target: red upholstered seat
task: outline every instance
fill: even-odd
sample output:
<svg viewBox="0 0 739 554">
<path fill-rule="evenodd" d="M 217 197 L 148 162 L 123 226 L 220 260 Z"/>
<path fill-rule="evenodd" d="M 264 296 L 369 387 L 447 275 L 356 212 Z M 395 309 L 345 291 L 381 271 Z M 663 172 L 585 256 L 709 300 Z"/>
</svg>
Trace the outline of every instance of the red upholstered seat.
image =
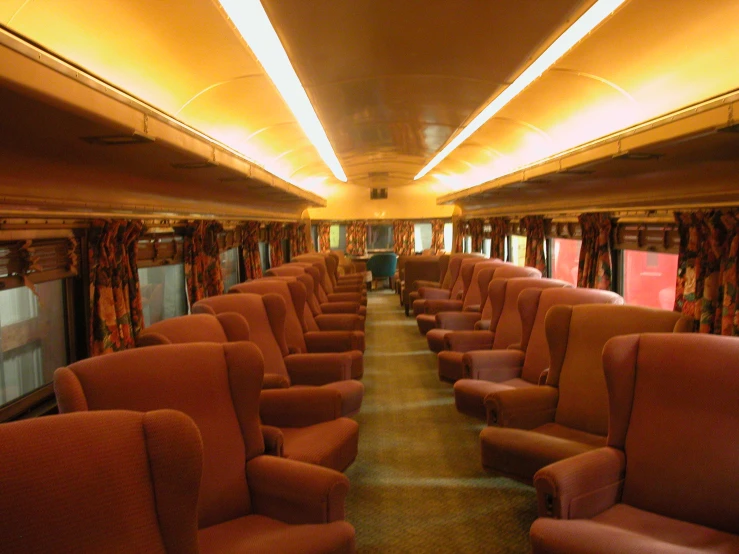
<svg viewBox="0 0 739 554">
<path fill-rule="evenodd" d="M 518 297 L 522 291 L 531 288 L 559 288 L 572 286 L 563 281 L 533 277 L 499 278 L 493 277 L 488 288 L 488 301 L 490 302 L 491 312 L 489 328 L 470 331 L 454 331 L 444 335 L 444 348 L 437 356 L 439 380 L 454 382 L 470 375 L 465 374 L 464 358 L 465 352 L 481 350 L 503 350 L 515 347 L 516 352 L 511 352 L 510 356 L 523 358 L 523 354 L 520 350 L 522 331 L 521 317 L 518 311 Z M 509 275 L 512 268 L 499 268 L 500 275 Z"/>
<path fill-rule="evenodd" d="M 114 411 L 51 416 L 0 425 L 0 551 L 6 554 L 56 552 L 128 554 L 134 552 L 157 554 L 173 553 L 198 554 L 197 507 L 202 464 L 201 437 L 191 419 L 170 409 L 145 413 Z"/>
<path fill-rule="evenodd" d="M 532 552 L 554 554 L 658 552 L 681 553 L 739 553 L 739 482 L 736 478 L 739 429 L 737 422 L 737 399 L 739 395 L 739 342 L 736 338 L 699 335 L 643 334 L 616 337 L 607 342 L 602 356 L 608 392 L 609 417 L 607 446 L 541 468 L 534 477 L 541 517 L 531 527 Z"/>
<path fill-rule="evenodd" d="M 54 382 L 59 407 L 62 412 L 126 409 L 142 411 L 165 407 L 185 412 L 196 423 L 202 437 L 203 458 L 197 517 L 199 531 L 198 540 L 201 553 L 240 552 L 323 553 L 354 552 L 354 529 L 344 521 L 344 499 L 349 486 L 346 477 L 333 470 L 287 459 L 264 455 L 264 443 L 259 420 L 259 402 L 263 372 L 263 359 L 254 343 L 240 342 L 223 344 L 203 343 L 168 345 L 134 349 L 87 359 L 55 371 Z M 166 482 L 171 484 L 173 475 L 165 474 Z"/>
<path fill-rule="evenodd" d="M 320 254 L 302 254 L 291 259 L 297 262 L 308 262 L 324 268 L 325 270 L 322 275 L 323 279 L 322 283 L 329 301 L 358 301 L 365 307 L 367 303 L 366 290 L 363 283 L 359 284 L 342 284 L 340 285 L 335 282 L 336 262 L 331 256 L 327 256 Z"/>
<path fill-rule="evenodd" d="M 501 390 L 534 386 L 538 385 L 542 372 L 549 367 L 549 353 L 544 324 L 547 311 L 555 305 L 569 305 L 602 303 L 613 304 L 623 304 L 623 298 L 614 292 L 580 288 L 550 288 L 544 289 L 528 288 L 521 291 L 518 297 L 517 305 L 522 327 L 521 347 L 514 350 L 480 350 L 466 352 L 463 357 L 464 373 L 469 377 L 458 380 L 454 385 L 455 405 L 460 412 L 482 419 L 486 419 L 484 400 L 487 395 Z"/>
<path fill-rule="evenodd" d="M 553 462 L 605 445 L 608 421 L 608 399 L 601 359 L 603 347 L 611 337 L 637 332 L 681 332 L 691 329 L 691 323 L 677 312 L 625 305 L 589 304 L 572 306 L 558 305 L 548 310 L 545 320 L 546 335 L 549 348 L 550 366 L 545 386 L 518 388 L 494 392 L 484 399 L 490 425 L 480 433 L 483 467 L 492 472 L 530 483 L 537 470 Z"/>
<path fill-rule="evenodd" d="M 363 317 L 366 316 L 366 296 L 355 292 L 345 293 L 340 293 L 330 292 L 333 290 L 327 272 L 325 260 L 320 259 L 306 260 L 295 261 L 285 265 L 301 267 L 315 278 L 318 285 L 315 290 L 316 296 L 322 310 L 326 313 L 355 313 Z"/>
</svg>

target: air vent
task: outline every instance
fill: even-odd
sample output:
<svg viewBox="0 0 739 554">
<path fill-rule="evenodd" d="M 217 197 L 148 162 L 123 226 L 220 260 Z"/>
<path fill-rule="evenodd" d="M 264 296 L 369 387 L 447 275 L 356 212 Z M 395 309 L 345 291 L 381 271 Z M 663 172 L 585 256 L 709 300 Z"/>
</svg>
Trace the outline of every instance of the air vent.
<svg viewBox="0 0 739 554">
<path fill-rule="evenodd" d="M 171 166 L 177 169 L 182 169 L 189 170 L 211 168 L 216 167 L 219 165 L 211 161 L 196 161 L 194 162 L 190 162 L 172 163 Z"/>
<path fill-rule="evenodd" d="M 370 192 L 370 200 L 387 199 L 388 197 L 388 188 L 372 188 Z"/>
<path fill-rule="evenodd" d="M 644 152 L 627 152 L 629 151 L 612 156 L 615 159 L 625 160 L 644 161 L 655 160 L 660 158 L 664 156 L 664 154 Z"/>
<path fill-rule="evenodd" d="M 376 179 L 389 179 L 389 175 L 390 176 L 389 172 L 370 172 L 369 171 L 368 176 L 371 180 Z"/>
<path fill-rule="evenodd" d="M 84 141 L 94 145 L 107 146 L 115 146 L 150 143 L 154 141 L 154 137 L 138 133 L 134 133 L 130 135 L 109 135 L 97 136 L 79 137 Z"/>
</svg>

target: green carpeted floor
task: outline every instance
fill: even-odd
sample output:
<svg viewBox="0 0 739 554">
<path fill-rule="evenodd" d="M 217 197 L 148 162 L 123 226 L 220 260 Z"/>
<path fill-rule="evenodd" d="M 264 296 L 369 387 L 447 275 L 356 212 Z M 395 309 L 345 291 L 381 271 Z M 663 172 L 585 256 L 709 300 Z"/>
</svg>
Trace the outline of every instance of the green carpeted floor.
<svg viewBox="0 0 739 554">
<path fill-rule="evenodd" d="M 454 408 L 452 386 L 437 380 L 435 355 L 428 350 L 425 339 L 419 334 L 414 318 L 405 316 L 396 296 L 390 290 L 369 293 L 364 383 L 366 391 L 361 412 L 356 418 L 360 425 L 359 456 L 346 473 L 352 483 L 347 499 L 347 518 L 356 528 L 359 553 L 517 553 L 529 552 L 528 530 L 536 515 L 534 489 L 507 479 L 490 477 L 481 467 L 478 440 L 483 423 L 459 414 Z"/>
</svg>

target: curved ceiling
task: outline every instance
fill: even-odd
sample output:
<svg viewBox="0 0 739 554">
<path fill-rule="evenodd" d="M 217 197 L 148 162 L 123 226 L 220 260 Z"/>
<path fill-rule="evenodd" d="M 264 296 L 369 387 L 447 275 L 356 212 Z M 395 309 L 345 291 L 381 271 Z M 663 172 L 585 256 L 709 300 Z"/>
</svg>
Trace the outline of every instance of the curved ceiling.
<svg viewBox="0 0 739 554">
<path fill-rule="evenodd" d="M 596 0 L 515 0 L 452 2 L 445 0 L 261 0 L 309 96 L 352 186 L 407 187 L 436 196 L 465 190 L 596 139 L 739 88 L 739 36 L 730 23 L 739 20 L 739 3 L 722 0 L 629 0 L 415 185 L 413 178 L 435 153 Z M 280 178 L 332 199 L 332 192 L 341 188 L 308 140 L 242 38 L 236 33 L 217 1 L 153 2 L 146 0 L 6 0 L 0 4 L 0 23 L 186 124 L 237 150 Z"/>
</svg>

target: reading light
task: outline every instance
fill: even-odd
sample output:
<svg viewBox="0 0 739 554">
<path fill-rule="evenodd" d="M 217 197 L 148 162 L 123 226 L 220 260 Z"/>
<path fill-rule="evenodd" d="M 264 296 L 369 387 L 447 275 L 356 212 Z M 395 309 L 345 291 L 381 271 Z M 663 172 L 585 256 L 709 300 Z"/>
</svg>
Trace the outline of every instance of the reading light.
<svg viewBox="0 0 739 554">
<path fill-rule="evenodd" d="M 324 161 L 338 180 L 346 182 L 347 178 L 307 95 L 294 70 L 282 45 L 262 5 L 260 0 L 220 0 L 221 5 L 264 69 L 296 118 L 299 124 Z"/>
<path fill-rule="evenodd" d="M 586 35 L 621 5 L 626 0 L 599 0 L 561 35 L 530 65 L 504 90 L 496 97 L 458 134 L 440 151 L 433 158 L 414 178 L 415 181 L 423 177 L 450 154 L 455 149 L 497 113 L 556 62 Z"/>
</svg>

